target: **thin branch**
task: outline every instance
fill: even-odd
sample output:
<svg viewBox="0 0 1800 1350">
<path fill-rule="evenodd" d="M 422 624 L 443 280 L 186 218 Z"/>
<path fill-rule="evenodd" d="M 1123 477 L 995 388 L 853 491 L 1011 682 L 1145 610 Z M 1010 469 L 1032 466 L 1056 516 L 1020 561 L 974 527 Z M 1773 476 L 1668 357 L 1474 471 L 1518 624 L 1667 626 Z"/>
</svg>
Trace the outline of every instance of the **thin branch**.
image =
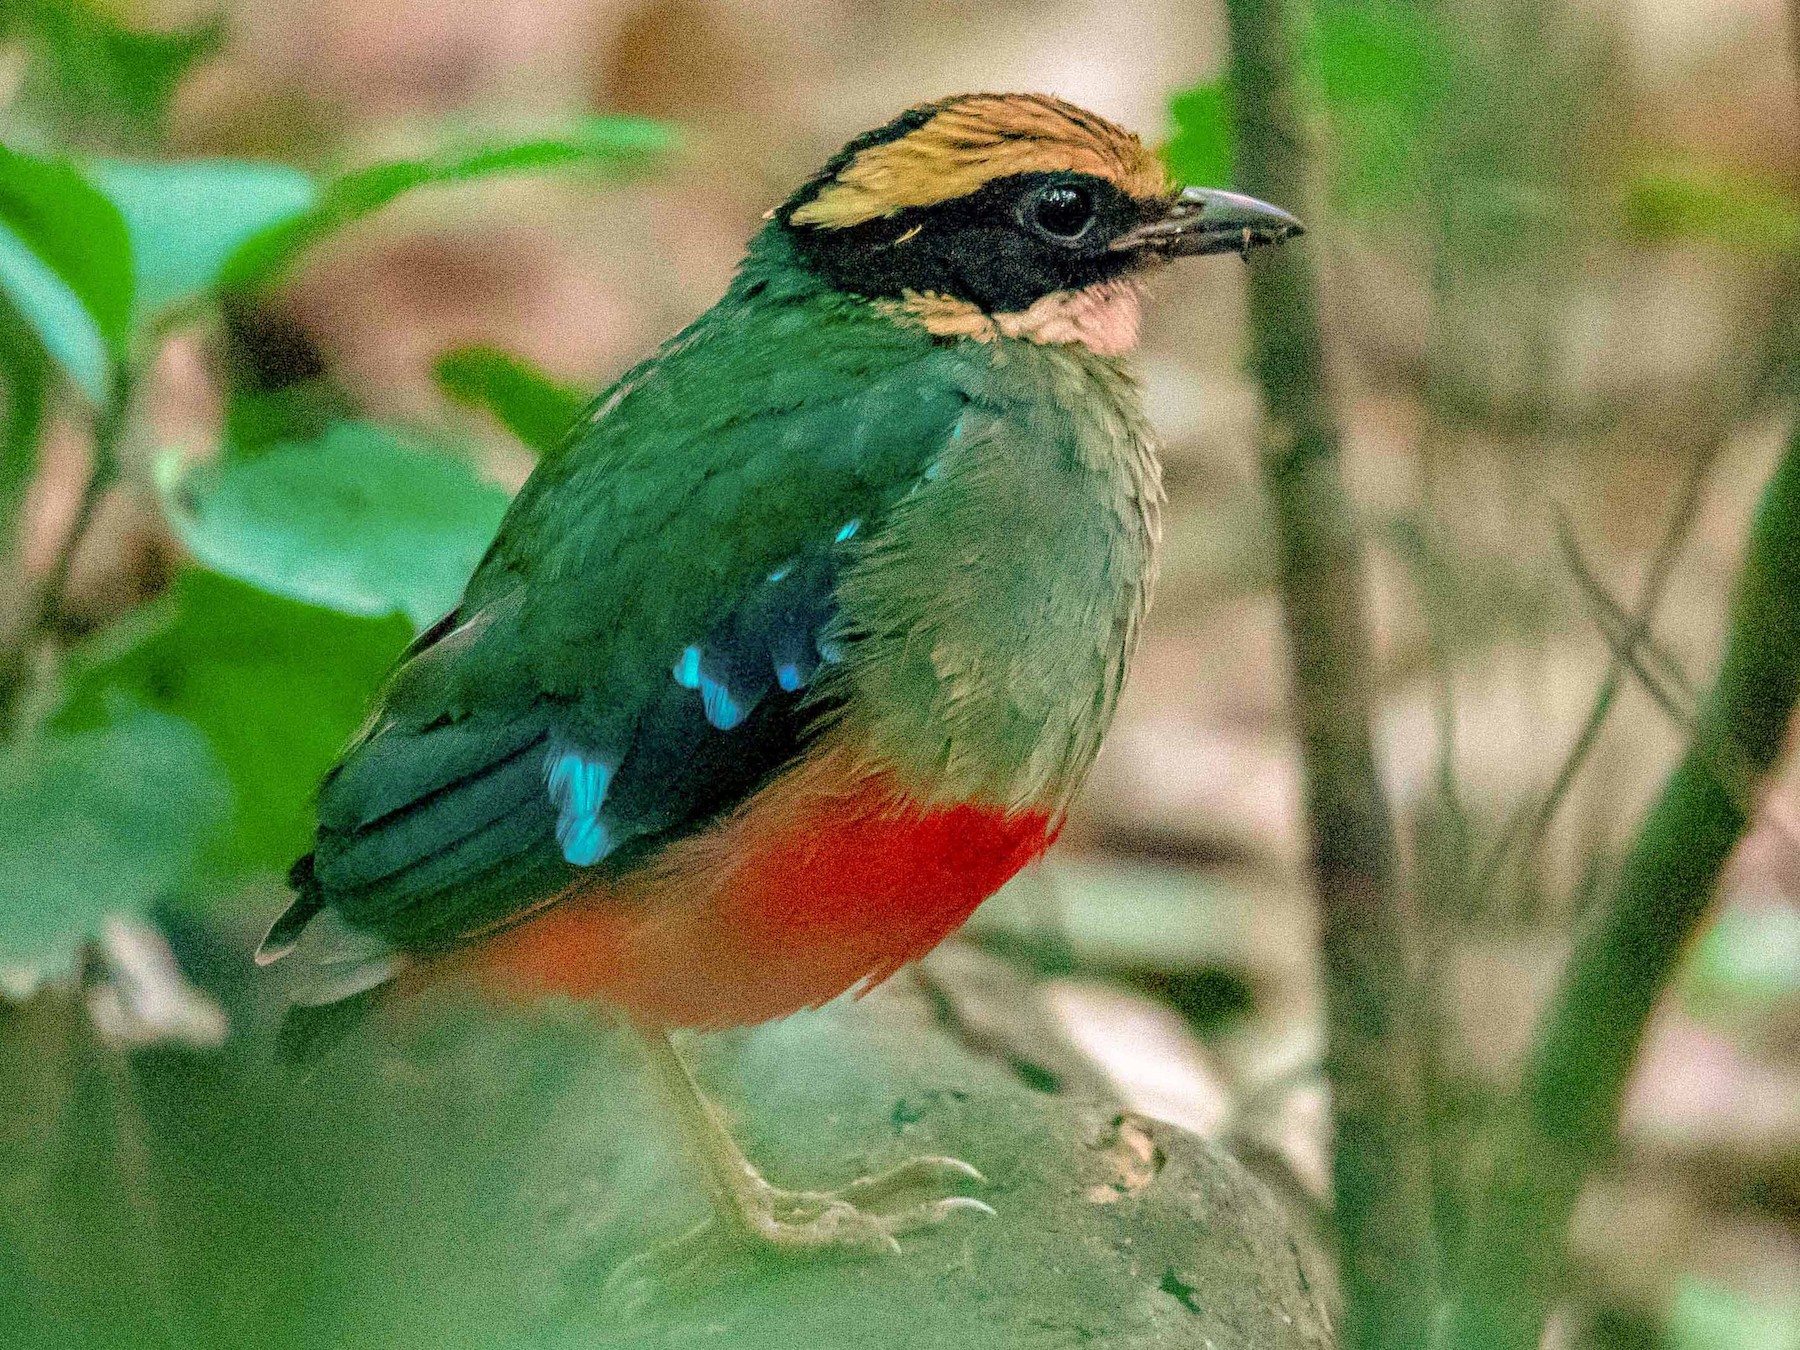
<svg viewBox="0 0 1800 1350">
<path fill-rule="evenodd" d="M 1677 661 L 1630 617 L 1604 587 L 1580 553 L 1566 521 L 1559 521 L 1559 532 L 1574 575 L 1596 613 L 1596 619 L 1614 657 L 1633 676 L 1670 722 L 1691 739 L 1698 734 L 1698 696 Z M 1706 764 L 1725 790 L 1733 794 L 1739 807 L 1748 815 L 1755 813 L 1759 773 L 1735 738 L 1727 738 L 1715 747 Z M 1800 844 L 1780 821 L 1768 820 L 1765 827 L 1799 859 Z"/>
<path fill-rule="evenodd" d="M 1477 906 L 1485 901 L 1513 852 L 1522 845 L 1529 851 L 1543 839 L 1600 737 L 1624 681 L 1624 661 L 1615 650 L 1582 727 L 1564 757 L 1550 786 L 1536 802 L 1528 803 L 1512 815 L 1475 876 L 1474 895 Z M 1633 644 L 1648 634 L 1674 568 L 1697 518 L 1699 501 L 1712 468 L 1727 439 L 1723 431 L 1706 442 L 1693 456 L 1640 591 L 1635 612 L 1629 618 Z"/>
<path fill-rule="evenodd" d="M 1665 524 L 1641 586 L 1631 624 L 1633 632 L 1649 632 L 1677 563 L 1690 537 L 1710 475 L 1737 428 L 1784 392 L 1790 366 L 1796 302 L 1800 300 L 1800 280 L 1791 264 L 1776 268 L 1767 288 L 1768 302 L 1749 339 L 1726 360 L 1727 373 L 1717 396 L 1720 410 L 1712 427 L 1691 456 L 1666 517 Z M 1527 855 L 1541 842 L 1598 741 L 1624 681 L 1625 663 L 1615 650 L 1580 731 L 1570 746 L 1550 786 L 1536 801 L 1524 803 L 1509 819 L 1477 871 L 1473 895 L 1476 906 L 1486 901 L 1510 857 L 1522 848 Z M 1734 374 L 1748 367 L 1748 379 Z"/>
<path fill-rule="evenodd" d="M 1263 471 L 1275 510 L 1282 602 L 1292 661 L 1292 698 L 1302 743 L 1313 870 L 1319 897 L 1328 1025 L 1328 1065 L 1334 1104 L 1334 1189 L 1347 1318 L 1345 1345 L 1360 1350 L 1386 1350 L 1424 1345 L 1436 1288 L 1437 1256 L 1431 1225 L 1431 1168 L 1422 1094 L 1423 1061 L 1392 822 L 1374 763 L 1371 735 L 1371 647 L 1362 610 L 1364 589 L 1360 541 L 1341 481 L 1338 431 L 1330 391 L 1310 250 L 1292 245 L 1250 263 L 1249 300 L 1255 369 L 1264 394 Z M 1295 0 L 1228 0 L 1238 186 L 1320 223 L 1312 207 L 1299 25 L 1304 19 Z"/>
<path fill-rule="evenodd" d="M 1751 820 L 1755 791 L 1777 760 L 1800 692 L 1800 430 L 1799 424 L 1759 506 L 1739 579 L 1723 663 L 1697 714 L 1691 745 L 1638 832 L 1610 899 L 1577 943 L 1560 993 L 1544 1022 L 1527 1066 L 1522 1100 L 1485 1197 L 1482 1231 L 1440 1344 L 1462 1350 L 1529 1350 L 1537 1344 L 1562 1271 L 1566 1228 L 1583 1180 L 1613 1146 L 1618 1110 L 1650 1016 L 1682 952 L 1707 911 L 1720 874 Z"/>
<path fill-rule="evenodd" d="M 92 465 L 75 516 L 58 549 L 46 577 L 31 587 L 17 632 L 0 641 L 0 740 L 11 735 L 43 645 L 53 640 L 66 608 L 68 585 L 74 561 L 101 502 L 119 475 L 119 449 L 130 414 L 134 385 L 132 373 L 121 365 L 114 370 L 111 396 L 94 421 Z"/>
<path fill-rule="evenodd" d="M 1606 588 L 1584 556 L 1566 517 L 1558 513 L 1554 526 L 1568 569 L 1615 659 L 1632 672 L 1680 729 L 1691 733 L 1693 710 L 1699 699 L 1693 684 L 1674 656 L 1656 641 L 1645 621 L 1629 613 Z"/>
</svg>

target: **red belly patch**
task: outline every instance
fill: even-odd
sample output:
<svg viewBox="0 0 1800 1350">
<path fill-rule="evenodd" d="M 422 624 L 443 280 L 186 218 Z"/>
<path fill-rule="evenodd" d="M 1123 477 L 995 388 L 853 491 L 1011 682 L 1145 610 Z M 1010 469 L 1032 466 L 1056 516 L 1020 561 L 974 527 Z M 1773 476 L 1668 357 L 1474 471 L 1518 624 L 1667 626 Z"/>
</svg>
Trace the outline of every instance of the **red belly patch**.
<svg viewBox="0 0 1800 1350">
<path fill-rule="evenodd" d="M 837 774 L 800 772 L 772 785 L 721 826 L 677 845 L 636 873 L 566 897 L 537 917 L 497 936 L 473 955 L 484 974 L 508 985 L 605 999 L 643 1020 L 674 1026 L 728 1026 L 760 1022 L 826 1001 L 856 986 L 871 987 L 935 946 L 965 921 L 975 907 L 1048 847 L 1055 835 L 1048 815 L 969 805 L 919 807 L 879 774 L 848 785 Z"/>
</svg>

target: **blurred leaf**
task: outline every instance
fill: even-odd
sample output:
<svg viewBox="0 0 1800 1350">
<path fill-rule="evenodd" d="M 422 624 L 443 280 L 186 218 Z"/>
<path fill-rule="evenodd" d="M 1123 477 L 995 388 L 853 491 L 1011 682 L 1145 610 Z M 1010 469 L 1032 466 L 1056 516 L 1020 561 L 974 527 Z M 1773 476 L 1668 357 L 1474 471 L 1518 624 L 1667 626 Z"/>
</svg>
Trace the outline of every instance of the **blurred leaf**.
<svg viewBox="0 0 1800 1350">
<path fill-rule="evenodd" d="M 1800 914 L 1785 902 L 1759 903 L 1745 899 L 1724 906 L 1687 955 L 1680 974 L 1680 988 L 1684 1002 L 1697 1016 L 1730 1019 L 1747 1014 L 1766 1014 L 1786 1004 L 1800 1000 Z"/>
<path fill-rule="evenodd" d="M 95 165 L 90 172 L 96 184 L 118 208 L 129 233 L 137 275 L 135 315 L 140 323 L 157 312 L 197 296 L 214 286 L 228 257 L 250 237 L 311 210 L 318 202 L 319 190 L 307 174 L 285 165 L 220 161 L 155 162 L 112 161 Z"/>
<path fill-rule="evenodd" d="M 315 207 L 307 213 L 260 231 L 236 249 L 224 267 L 223 280 L 227 286 L 246 287 L 269 283 L 310 246 L 418 188 L 476 180 L 485 177 L 575 165 L 617 172 L 643 168 L 674 145 L 672 132 L 659 123 L 628 117 L 592 117 L 564 134 L 468 149 L 452 149 L 430 158 L 395 161 L 349 173 L 328 183 Z"/>
<path fill-rule="evenodd" d="M 0 38 L 22 44 L 35 59 L 27 66 L 25 101 L 48 111 L 67 135 L 87 141 L 111 139 L 108 134 L 122 131 L 146 138 L 159 132 L 174 88 L 196 61 L 218 50 L 224 35 L 224 22 L 216 17 L 181 30 L 162 33 L 124 29 L 95 0 L 9 0 L 0 9 Z"/>
<path fill-rule="evenodd" d="M 1682 1278 L 1670 1314 L 1665 1338 L 1669 1350 L 1800 1350 L 1800 1298 L 1762 1299 L 1690 1276 Z"/>
<path fill-rule="evenodd" d="M 360 410 L 350 395 L 328 375 L 304 378 L 272 388 L 250 387 L 240 371 L 233 368 L 227 397 L 223 443 L 224 452 L 231 460 L 255 458 L 281 445 L 323 437 L 333 425 L 354 418 Z"/>
<path fill-rule="evenodd" d="M 134 290 L 130 243 L 122 216 L 113 204 L 68 163 L 27 156 L 0 146 L 0 285 L 49 350 L 94 402 L 104 401 L 110 381 L 110 357 L 123 353 Z"/>
<path fill-rule="evenodd" d="M 281 298 L 271 292 L 226 291 L 220 295 L 219 333 L 227 386 L 224 450 L 229 457 L 242 458 L 261 454 L 283 443 L 312 441 L 322 438 L 334 423 L 356 420 L 360 411 L 356 399 L 332 373 L 329 357 L 308 327 Z"/>
<path fill-rule="evenodd" d="M 35 470 L 38 444 L 44 410 L 48 370 L 48 357 L 34 330 L 4 295 L 0 295 L 0 396 L 4 401 L 4 425 L 0 435 L 0 530 L 16 529 L 16 515 Z"/>
<path fill-rule="evenodd" d="M 1326 0 L 1318 6 L 1310 40 L 1334 144 L 1333 164 L 1349 204 L 1386 204 L 1409 194 L 1416 185 L 1418 148 L 1437 98 L 1436 74 L 1443 64 L 1428 16 L 1408 0 Z M 1162 151 L 1173 175 L 1181 183 L 1216 187 L 1231 183 L 1233 162 L 1229 82 L 1221 78 L 1178 93 L 1170 105 L 1177 132 Z"/>
<path fill-rule="evenodd" d="M 207 566 L 280 595 L 354 615 L 381 616 L 400 610 L 421 629 L 451 608 L 499 524 L 508 497 L 452 458 L 407 444 L 388 430 L 366 423 L 341 423 L 318 442 L 283 446 L 255 459 L 196 467 L 165 487 L 165 502 L 173 527 L 196 558 Z"/>
<path fill-rule="evenodd" d="M 1229 115 L 1229 89 L 1227 80 L 1221 79 L 1196 86 L 1177 95 L 1171 106 L 1177 129 L 1176 136 L 1164 147 L 1163 156 L 1176 180 L 1183 185 L 1222 186 L 1232 182 L 1232 142 Z"/>
<path fill-rule="evenodd" d="M 1426 11 L 1411 0 L 1335 0 L 1318 7 L 1318 58 L 1324 98 L 1339 147 L 1341 185 L 1351 203 L 1388 201 L 1409 195 L 1418 181 L 1417 157 L 1436 98 L 1435 71 L 1444 68 Z"/>
<path fill-rule="evenodd" d="M 1709 242 L 1751 255 L 1777 255 L 1800 243 L 1800 202 L 1774 183 L 1747 175 L 1689 165 L 1645 168 L 1628 182 L 1624 209 L 1626 233 L 1637 242 L 1653 244 L 1688 241 Z"/>
<path fill-rule="evenodd" d="M 78 296 L 4 224 L 0 221 L 0 289 L 35 332 L 46 350 L 65 370 L 90 401 L 103 404 L 110 390 L 111 370 L 104 338 Z"/>
<path fill-rule="evenodd" d="M 208 860 L 227 871 L 283 869 L 311 843 L 313 795 L 320 778 L 363 719 L 379 681 L 412 634 L 400 617 L 356 618 L 275 596 L 229 578 L 190 569 L 182 573 L 137 640 L 118 652 L 88 652 L 80 658 L 67 703 L 56 719 L 58 727 L 75 731 L 92 723 L 120 695 L 184 719 L 202 732 L 235 795 L 231 829 L 217 835 Z"/>
<path fill-rule="evenodd" d="M 587 394 L 560 383 L 517 356 L 487 345 L 470 345 L 447 352 L 435 363 L 434 378 L 448 397 L 465 406 L 488 411 L 523 443 L 540 454 L 548 454 L 560 445 L 588 401 Z"/>
<path fill-rule="evenodd" d="M 79 945 L 109 912 L 140 913 L 186 879 L 203 846 L 225 820 L 231 799 L 220 765 L 199 730 L 177 718 L 139 709 L 119 716 L 116 704 L 97 709 L 98 724 L 79 733 L 19 741 L 0 760 L 0 990 L 68 974 Z"/>
<path fill-rule="evenodd" d="M 1266 927 L 1269 913 L 1282 907 L 1270 903 L 1272 887 L 1260 880 L 1203 874 L 1174 866 L 1057 856 L 1020 875 L 977 910 L 964 931 L 983 945 L 1051 973 L 1078 969 L 1125 977 L 1207 968 L 1247 968 L 1255 964 L 1252 951 L 1259 915 Z"/>
</svg>

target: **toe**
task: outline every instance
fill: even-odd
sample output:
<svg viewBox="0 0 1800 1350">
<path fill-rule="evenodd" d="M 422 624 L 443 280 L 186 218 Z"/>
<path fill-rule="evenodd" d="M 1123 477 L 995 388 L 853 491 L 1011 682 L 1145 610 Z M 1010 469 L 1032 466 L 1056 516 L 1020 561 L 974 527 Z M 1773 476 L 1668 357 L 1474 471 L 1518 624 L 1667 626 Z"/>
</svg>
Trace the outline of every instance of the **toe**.
<svg viewBox="0 0 1800 1350">
<path fill-rule="evenodd" d="M 887 1217 L 884 1226 L 888 1233 L 898 1235 L 936 1226 L 960 1214 L 965 1213 L 996 1217 L 996 1210 L 980 1200 L 964 1196 L 949 1196 L 929 1204 L 919 1206 Z"/>
<path fill-rule="evenodd" d="M 948 1188 L 964 1186 L 986 1186 L 986 1178 L 970 1164 L 951 1157 L 931 1156 L 913 1159 L 877 1175 L 852 1182 L 837 1193 L 838 1198 L 861 1207 L 872 1207 L 879 1210 L 890 1209 L 906 1199 L 921 1199 L 930 1194 Z"/>
</svg>

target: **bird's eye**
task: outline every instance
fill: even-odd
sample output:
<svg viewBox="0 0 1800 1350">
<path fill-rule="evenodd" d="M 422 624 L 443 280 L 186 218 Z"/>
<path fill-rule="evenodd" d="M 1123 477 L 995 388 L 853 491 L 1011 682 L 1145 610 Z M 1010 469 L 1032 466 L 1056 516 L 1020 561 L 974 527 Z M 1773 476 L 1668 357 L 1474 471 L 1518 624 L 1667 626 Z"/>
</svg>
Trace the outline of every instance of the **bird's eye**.
<svg viewBox="0 0 1800 1350">
<path fill-rule="evenodd" d="M 1095 219 L 1095 209 L 1089 192 L 1081 186 L 1073 184 L 1052 184 L 1041 189 L 1030 199 L 1025 218 L 1038 232 L 1061 242 L 1073 241 L 1085 233 Z"/>
</svg>

